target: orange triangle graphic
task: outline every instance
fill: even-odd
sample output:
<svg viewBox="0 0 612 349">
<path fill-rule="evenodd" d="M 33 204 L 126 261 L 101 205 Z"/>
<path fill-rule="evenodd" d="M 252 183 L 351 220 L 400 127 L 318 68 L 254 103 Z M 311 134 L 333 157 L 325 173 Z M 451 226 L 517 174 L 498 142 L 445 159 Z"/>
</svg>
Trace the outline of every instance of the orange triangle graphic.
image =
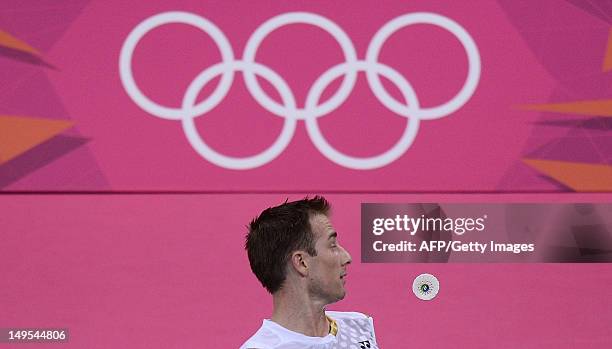
<svg viewBox="0 0 612 349">
<path fill-rule="evenodd" d="M 28 53 L 34 55 L 38 56 L 40 55 L 39 51 L 26 43 L 5 32 L 0 29 L 0 46 L 2 46 Z"/>
<path fill-rule="evenodd" d="M 0 116 L 0 165 L 10 160 L 41 143 L 53 137 L 73 125 L 73 121 L 13 116 Z"/>
<path fill-rule="evenodd" d="M 547 104 L 527 105 L 521 106 L 522 109 L 539 111 L 578 114 L 599 116 L 612 117 L 612 100 L 594 100 L 592 101 L 580 101 L 567 103 Z"/>
<path fill-rule="evenodd" d="M 612 165 L 600 164 L 593 164 L 573 162 L 533 159 L 523 158 L 524 162 L 538 171 L 552 178 L 578 192 L 607 192 L 612 191 Z"/>
<path fill-rule="evenodd" d="M 607 44 L 606 51 L 603 64 L 603 72 L 606 72 L 612 69 L 612 29 L 611 27 L 610 31 Z"/>
</svg>

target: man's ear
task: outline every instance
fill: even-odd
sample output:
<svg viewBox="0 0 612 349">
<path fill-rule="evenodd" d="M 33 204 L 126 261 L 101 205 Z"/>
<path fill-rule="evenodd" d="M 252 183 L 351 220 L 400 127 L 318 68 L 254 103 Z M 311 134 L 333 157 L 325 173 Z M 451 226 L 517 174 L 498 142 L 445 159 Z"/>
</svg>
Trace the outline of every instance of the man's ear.
<svg viewBox="0 0 612 349">
<path fill-rule="evenodd" d="M 297 250 L 299 251 L 294 251 L 291 256 L 291 264 L 294 270 L 303 276 L 307 276 L 308 274 L 308 262 L 307 258 L 308 254 L 304 251 L 301 251 Z"/>
</svg>

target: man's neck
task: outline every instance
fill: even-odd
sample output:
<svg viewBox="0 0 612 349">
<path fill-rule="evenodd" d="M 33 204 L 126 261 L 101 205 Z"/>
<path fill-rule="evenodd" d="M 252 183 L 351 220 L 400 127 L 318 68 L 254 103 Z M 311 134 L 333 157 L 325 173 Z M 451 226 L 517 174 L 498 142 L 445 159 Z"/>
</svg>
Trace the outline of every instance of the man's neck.
<svg viewBox="0 0 612 349">
<path fill-rule="evenodd" d="M 289 330 L 313 337 L 323 337 L 329 334 L 330 325 L 325 315 L 325 302 L 313 299 L 304 293 L 297 294 L 288 290 L 280 290 L 273 296 L 274 308 L 273 314 L 271 320 L 284 327 Z"/>
</svg>

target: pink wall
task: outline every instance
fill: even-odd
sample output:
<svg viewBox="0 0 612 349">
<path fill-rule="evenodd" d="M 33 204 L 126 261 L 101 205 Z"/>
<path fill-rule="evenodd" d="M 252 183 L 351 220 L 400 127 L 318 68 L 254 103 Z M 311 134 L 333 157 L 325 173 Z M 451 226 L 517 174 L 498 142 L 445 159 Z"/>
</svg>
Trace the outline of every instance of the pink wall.
<svg viewBox="0 0 612 349">
<path fill-rule="evenodd" d="M 388 1 L 382 7 L 367 1 L 279 1 L 261 2 L 144 1 L 80 0 L 32 3 L 10 0 L 0 18 L 0 28 L 32 49 L 27 51 L 0 46 L 2 115 L 72 121 L 72 128 L 50 132 L 36 142 L 25 144 L 9 161 L 0 153 L 0 189 L 13 191 L 50 190 L 130 190 L 280 191 L 517 192 L 581 190 L 545 170 L 529 167 L 524 158 L 605 165 L 608 172 L 612 157 L 609 123 L 603 118 L 577 110 L 569 114 L 526 110 L 525 105 L 605 100 L 609 94 L 611 75 L 602 70 L 610 25 L 600 12 L 565 1 L 471 1 L 467 4 L 454 1 Z M 245 51 L 250 38 L 266 21 L 300 11 L 300 21 L 311 15 L 345 33 L 341 41 L 316 25 L 290 22 L 263 37 L 254 61 L 273 72 L 260 79 L 281 78 L 287 86 L 263 86 L 270 98 L 280 101 L 277 88 L 286 96 L 280 112 L 266 109 L 244 83 L 244 65 L 235 67 L 233 81 L 215 109 L 194 113 L 181 103 L 196 76 L 221 62 L 246 62 Z M 321 115 L 315 113 L 323 102 L 305 108 L 306 98 L 317 80 L 334 67 L 350 61 L 363 64 L 353 72 L 357 80 L 342 101 Z M 293 127 L 278 152 L 263 162 L 241 170 L 231 169 L 228 161 L 215 161 L 196 145 L 201 140 L 221 155 L 240 158 L 254 156 L 271 146 L 280 134 L 286 119 Z M 402 138 L 405 142 L 389 158 L 356 168 L 323 150 L 304 119 L 316 119 L 321 133 L 331 146 L 348 156 L 366 158 L 386 153 Z M 148 99 L 159 105 L 175 109 L 175 115 L 151 111 L 129 91 L 126 75 L 120 72 L 120 58 L 130 52 L 134 82 Z M 367 53 L 376 33 L 396 20 L 407 21 L 383 42 L 377 59 L 369 60 Z M 208 32 L 214 24 L 234 59 L 224 57 L 210 35 L 193 25 L 167 21 L 209 21 Z M 136 26 L 160 15 L 167 20 L 135 40 L 133 50 L 125 48 Z M 392 79 L 380 88 L 367 83 L 364 61 L 370 70 Z M 206 101 L 219 79 L 193 91 Z M 2 147 L 11 148 L 24 141 L 25 137 L 2 138 Z M 377 95 L 385 91 L 396 100 L 395 109 Z M 429 113 L 435 108 L 454 100 L 459 102 L 446 111 Z M 322 95 L 326 102 L 340 85 L 337 80 Z M 454 99 L 468 81 L 474 84 L 463 98 Z M 193 136 L 189 137 L 184 130 L 193 120 Z M 346 58 L 341 45 L 356 56 Z M 28 131 L 19 128 L 9 134 Z"/>
<path fill-rule="evenodd" d="M 247 222 L 265 207 L 304 196 L 298 193 L 325 194 L 336 207 L 333 222 L 354 259 L 348 282 L 349 296 L 334 309 L 362 311 L 374 315 L 381 348 L 480 348 L 598 348 L 611 346 L 612 303 L 609 296 L 612 280 L 608 264 L 360 264 L 360 202 L 612 202 L 612 125 L 609 111 L 527 110 L 524 106 L 589 101 L 608 103 L 612 88 L 612 76 L 603 63 L 612 58 L 609 42 L 612 8 L 604 2 L 487 0 L 467 1 L 323 1 L 242 1 L 2 0 L 0 12 L 0 327 L 69 327 L 72 336 L 65 348 L 236 348 L 270 314 L 270 299 L 250 272 L 242 246 Z M 403 105 L 394 111 L 381 103 L 361 70 L 343 104 L 316 120 L 331 145 L 352 157 L 371 157 L 389 150 L 409 127 L 411 139 L 397 156 L 372 169 L 356 169 L 328 158 L 316 146 L 303 109 L 311 87 L 328 69 L 347 61 L 338 44 L 326 31 L 302 23 L 282 28 L 265 37 L 255 59 L 285 81 L 279 89 L 288 109 L 293 96 L 297 108 L 277 115 L 259 105 L 238 71 L 221 104 L 196 116 L 182 100 L 197 75 L 222 60 L 212 38 L 189 24 L 168 24 L 150 31 L 135 47 L 132 58 L 133 76 L 144 93 L 159 104 L 181 109 L 179 115 L 160 117 L 141 107 L 129 93 L 119 66 L 128 35 L 144 20 L 169 11 L 180 11 L 215 24 L 225 35 L 235 56 L 234 68 L 244 70 L 244 52 L 250 37 L 265 21 L 297 11 L 324 17 L 344 30 L 355 51 L 357 69 L 365 69 L 366 52 L 376 32 L 394 19 L 417 13 L 446 18 L 461 27 L 477 47 L 479 73 L 476 84 L 463 103 L 439 119 L 428 120 L 424 110 L 450 101 L 470 75 L 470 58 L 454 30 L 421 24 L 399 29 L 382 47 L 375 71 L 392 76 L 383 86 Z M 262 166 L 239 170 L 226 168 L 200 154 L 195 141 L 184 134 L 193 115 L 195 133 L 220 153 L 235 157 L 251 156 L 267 148 L 279 134 L 286 119 L 296 127 L 278 155 Z M 409 289 L 414 277 L 424 272 L 434 273 L 442 283 L 439 296 L 432 302 L 419 302 Z M 531 167 L 524 159 L 559 162 L 561 169 Z M 216 81 L 193 93 L 204 99 L 213 91 Z M 273 86 L 263 87 L 273 100 L 282 100 Z M 322 96 L 325 100 L 341 85 L 337 80 Z M 586 188 L 595 194 L 578 194 Z"/>
<path fill-rule="evenodd" d="M 69 327 L 71 337 L 65 348 L 179 348 L 204 347 L 235 348 L 254 331 L 271 311 L 270 298 L 251 273 L 242 247 L 246 224 L 260 209 L 282 202 L 287 195 L 21 195 L 0 197 L 3 216 L 0 226 L 3 236 L 0 252 L 2 259 L 3 286 L 0 290 L 0 326 Z M 329 308 L 367 312 L 375 318 L 378 339 L 382 348 L 405 348 L 409 347 L 542 348 L 605 347 L 612 342 L 608 324 L 612 321 L 609 293 L 612 277 L 606 264 L 360 264 L 360 202 L 409 202 L 413 200 L 451 202 L 519 202 L 539 200 L 533 196 L 499 195 L 327 195 L 334 205 L 333 223 L 354 261 L 349 272 L 347 299 Z M 411 290 L 412 279 L 423 272 L 435 273 L 441 283 L 441 290 L 435 301 L 423 302 L 414 297 Z M 603 195 L 577 195 L 549 196 L 557 202 L 601 202 L 608 199 Z M 297 199 L 303 195 L 293 194 L 288 198 Z"/>
</svg>

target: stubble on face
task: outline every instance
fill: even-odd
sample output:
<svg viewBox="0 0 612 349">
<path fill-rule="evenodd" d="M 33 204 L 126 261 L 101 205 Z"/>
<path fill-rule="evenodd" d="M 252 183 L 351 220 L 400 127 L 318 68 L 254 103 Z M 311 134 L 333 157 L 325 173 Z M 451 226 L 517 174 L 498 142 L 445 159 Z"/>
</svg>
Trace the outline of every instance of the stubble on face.
<svg viewBox="0 0 612 349">
<path fill-rule="evenodd" d="M 336 302 L 344 298 L 346 294 L 345 285 L 346 266 L 350 261 L 350 256 L 339 244 L 337 240 L 337 235 L 328 217 L 324 215 L 320 214 L 310 217 L 310 223 L 314 238 L 317 255 L 311 259 L 312 263 L 310 273 L 309 293 L 313 296 L 321 299 L 328 304 Z"/>
</svg>

